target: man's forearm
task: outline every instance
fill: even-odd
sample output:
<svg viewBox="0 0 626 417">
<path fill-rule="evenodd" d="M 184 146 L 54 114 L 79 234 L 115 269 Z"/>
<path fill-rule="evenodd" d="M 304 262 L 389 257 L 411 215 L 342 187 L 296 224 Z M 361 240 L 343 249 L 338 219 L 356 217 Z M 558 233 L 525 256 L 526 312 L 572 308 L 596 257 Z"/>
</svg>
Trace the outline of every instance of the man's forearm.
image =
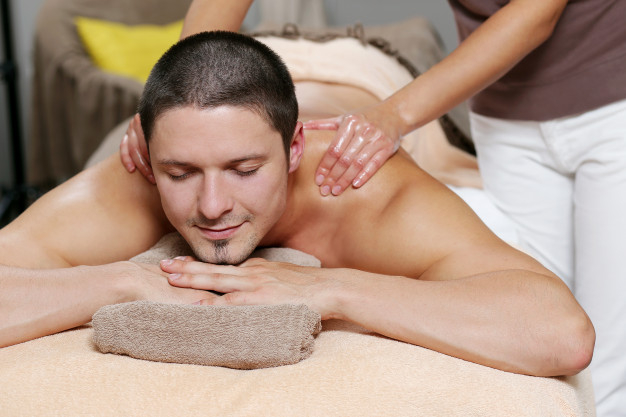
<svg viewBox="0 0 626 417">
<path fill-rule="evenodd" d="M 139 300 L 146 300 L 164 303 L 178 303 L 189 304 L 215 296 L 205 291 L 171 286 L 162 271 L 156 266 L 123 261 L 103 265 L 53 269 L 30 269 L 0 266 L 0 347 L 55 333 L 87 323 L 99 308 L 106 305 Z"/>
<path fill-rule="evenodd" d="M 345 275 L 340 281 L 343 285 L 333 286 L 331 298 L 336 309 L 331 316 L 350 321 L 389 337 L 426 347 L 446 354 L 492 367 L 513 372 L 541 376 L 572 374 L 582 370 L 592 357 L 594 333 L 590 321 L 562 283 L 529 271 L 501 271 L 450 281 L 425 281 L 346 270 Z"/>
<path fill-rule="evenodd" d="M 348 268 L 324 268 L 302 267 L 256 259 L 249 260 L 237 267 L 208 264 L 191 260 L 172 259 L 161 263 L 161 268 L 169 274 L 170 284 L 183 288 L 193 288 L 222 292 L 226 295 L 201 301 L 206 305 L 305 304 L 321 315 L 322 319 L 340 319 L 353 322 L 380 334 L 494 368 L 519 373 L 541 376 L 574 374 L 588 365 L 593 350 L 594 331 L 590 321 L 567 287 L 557 277 L 521 268 L 505 270 L 483 266 L 481 270 L 494 271 L 446 281 L 442 276 L 454 276 L 454 268 L 440 264 L 438 273 L 421 276 L 440 279 L 431 281 L 372 273 Z M 514 253 L 508 253 L 510 265 L 516 263 Z M 458 257 L 451 261 L 457 264 Z"/>
<path fill-rule="evenodd" d="M 132 300 L 132 295 L 119 265 L 112 264 L 104 267 L 81 267 L 40 270 L 0 266 L 0 347 L 22 342 L 75 327 L 89 322 L 93 314 L 102 306 Z"/>
</svg>

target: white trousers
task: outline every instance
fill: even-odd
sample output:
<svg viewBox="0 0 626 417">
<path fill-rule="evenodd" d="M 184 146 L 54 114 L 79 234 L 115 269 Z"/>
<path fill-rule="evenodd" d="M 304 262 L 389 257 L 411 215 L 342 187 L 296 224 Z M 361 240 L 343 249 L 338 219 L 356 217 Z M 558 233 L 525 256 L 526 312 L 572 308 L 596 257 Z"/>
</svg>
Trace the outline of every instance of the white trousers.
<svg viewBox="0 0 626 417">
<path fill-rule="evenodd" d="M 479 165 L 487 195 L 516 224 L 520 247 L 533 256 L 565 281 L 592 320 L 596 333 L 596 343 L 591 367 L 598 417 L 626 416 L 626 99 L 586 113 L 544 122 L 510 121 L 471 114 L 472 135 L 476 145 Z"/>
</svg>

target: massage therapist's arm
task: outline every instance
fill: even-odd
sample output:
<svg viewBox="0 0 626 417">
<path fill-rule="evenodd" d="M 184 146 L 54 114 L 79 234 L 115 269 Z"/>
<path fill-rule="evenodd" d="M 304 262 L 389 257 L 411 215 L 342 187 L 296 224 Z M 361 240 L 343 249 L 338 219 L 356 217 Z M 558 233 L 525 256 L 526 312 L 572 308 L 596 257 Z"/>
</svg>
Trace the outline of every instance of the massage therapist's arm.
<svg viewBox="0 0 626 417">
<path fill-rule="evenodd" d="M 158 268 L 143 266 L 128 262 L 117 262 L 131 257 L 149 248 L 169 229 L 160 210 L 160 202 L 156 190 L 137 174 L 129 175 L 120 164 L 117 154 L 103 163 L 78 175 L 40 198 L 19 217 L 0 231 L 0 347 L 24 341 L 74 327 L 88 322 L 95 311 L 103 305 L 142 299 L 192 303 L 207 295 L 196 291 L 174 291 Z"/>
<path fill-rule="evenodd" d="M 338 195 L 351 185 L 362 186 L 394 152 L 401 137 L 446 113 L 454 107 L 490 85 L 511 69 L 523 58 L 549 38 L 566 5 L 568 0 L 512 0 L 488 19 L 450 54 L 440 62 L 380 104 L 367 109 L 359 110 L 352 116 L 305 123 L 305 128 L 339 129 L 315 174 L 316 182 L 324 189 L 333 190 L 333 194 Z"/>
</svg>

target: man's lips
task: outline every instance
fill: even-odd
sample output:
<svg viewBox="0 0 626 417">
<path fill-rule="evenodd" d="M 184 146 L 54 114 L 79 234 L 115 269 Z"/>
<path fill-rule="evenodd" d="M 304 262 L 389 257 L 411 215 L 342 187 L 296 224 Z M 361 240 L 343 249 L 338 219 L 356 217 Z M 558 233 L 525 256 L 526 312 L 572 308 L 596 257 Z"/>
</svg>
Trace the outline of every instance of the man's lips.
<svg viewBox="0 0 626 417">
<path fill-rule="evenodd" d="M 209 227 L 198 225 L 196 226 L 203 236 L 211 240 L 223 240 L 227 239 L 231 237 L 240 229 L 243 224 L 242 222 L 241 224 L 233 226 L 229 226 Z"/>
</svg>

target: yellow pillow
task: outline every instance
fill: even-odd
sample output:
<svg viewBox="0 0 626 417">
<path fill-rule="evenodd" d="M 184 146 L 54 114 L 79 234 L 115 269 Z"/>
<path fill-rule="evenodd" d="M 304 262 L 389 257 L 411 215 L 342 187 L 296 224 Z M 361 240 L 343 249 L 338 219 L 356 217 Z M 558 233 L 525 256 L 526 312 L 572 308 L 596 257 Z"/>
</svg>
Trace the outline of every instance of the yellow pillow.
<svg viewBox="0 0 626 417">
<path fill-rule="evenodd" d="M 165 25 L 139 25 L 131 26 L 119 23 L 84 17 L 76 17 L 75 21 L 79 35 L 95 65 L 106 71 L 133 78 L 141 82 L 145 83 L 153 66 L 165 51 L 172 45 L 179 40 L 183 24 L 182 20 Z"/>
</svg>

